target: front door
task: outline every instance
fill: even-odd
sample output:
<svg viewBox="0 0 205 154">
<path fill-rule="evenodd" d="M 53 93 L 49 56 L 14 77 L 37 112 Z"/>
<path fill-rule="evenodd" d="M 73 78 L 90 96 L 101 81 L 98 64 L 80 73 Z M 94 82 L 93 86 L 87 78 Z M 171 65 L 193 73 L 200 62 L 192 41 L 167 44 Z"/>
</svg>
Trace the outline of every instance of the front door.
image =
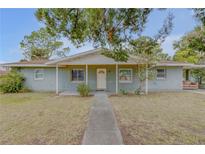
<svg viewBox="0 0 205 154">
<path fill-rule="evenodd" d="M 99 68 L 101 69 L 97 69 L 97 90 L 105 90 L 106 88 L 106 69 L 102 68 L 103 69 Z"/>
</svg>

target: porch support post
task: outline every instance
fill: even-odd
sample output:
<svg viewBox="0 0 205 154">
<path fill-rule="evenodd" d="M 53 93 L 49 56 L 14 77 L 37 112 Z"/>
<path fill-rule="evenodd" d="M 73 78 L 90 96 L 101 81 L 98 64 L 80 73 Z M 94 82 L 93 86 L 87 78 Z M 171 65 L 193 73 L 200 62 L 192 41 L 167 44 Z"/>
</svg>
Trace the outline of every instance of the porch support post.
<svg viewBox="0 0 205 154">
<path fill-rule="evenodd" d="M 118 94 L 118 64 L 116 64 L 116 94 Z"/>
<path fill-rule="evenodd" d="M 88 85 L 88 65 L 86 63 L 86 85 Z"/>
<path fill-rule="evenodd" d="M 189 81 L 190 71 L 188 68 L 186 71 L 186 81 Z"/>
<path fill-rule="evenodd" d="M 146 73 L 145 77 L 146 75 L 145 86 L 145 94 L 148 94 L 148 65 L 146 63 Z"/>
<path fill-rule="evenodd" d="M 56 64 L 56 94 L 60 93 L 59 92 L 58 83 L 58 64 Z"/>
</svg>

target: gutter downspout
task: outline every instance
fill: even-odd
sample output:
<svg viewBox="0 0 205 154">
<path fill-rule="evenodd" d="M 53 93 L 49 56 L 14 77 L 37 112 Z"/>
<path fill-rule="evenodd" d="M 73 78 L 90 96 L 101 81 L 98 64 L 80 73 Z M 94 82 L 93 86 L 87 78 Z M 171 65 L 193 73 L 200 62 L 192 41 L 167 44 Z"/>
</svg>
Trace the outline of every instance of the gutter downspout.
<svg viewBox="0 0 205 154">
<path fill-rule="evenodd" d="M 56 64 L 56 93 L 58 96 L 59 91 L 58 78 L 58 64 Z"/>
</svg>

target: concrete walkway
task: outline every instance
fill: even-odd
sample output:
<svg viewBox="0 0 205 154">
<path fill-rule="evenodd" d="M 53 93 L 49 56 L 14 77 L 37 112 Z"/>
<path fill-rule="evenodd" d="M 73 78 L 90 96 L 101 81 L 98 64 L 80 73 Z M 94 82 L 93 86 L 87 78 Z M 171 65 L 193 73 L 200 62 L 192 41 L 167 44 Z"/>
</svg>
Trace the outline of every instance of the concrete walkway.
<svg viewBox="0 0 205 154">
<path fill-rule="evenodd" d="M 200 89 L 196 90 L 184 90 L 187 92 L 196 93 L 205 95 L 205 89 Z"/>
<path fill-rule="evenodd" d="M 83 139 L 82 144 L 87 145 L 116 145 L 123 144 L 123 142 L 121 134 L 119 128 L 118 128 L 115 116 L 113 112 L 111 104 L 110 104 L 106 93 L 104 92 L 96 92 L 95 95 L 94 101 L 92 105 L 89 117 L 87 129 L 86 130 Z"/>
</svg>

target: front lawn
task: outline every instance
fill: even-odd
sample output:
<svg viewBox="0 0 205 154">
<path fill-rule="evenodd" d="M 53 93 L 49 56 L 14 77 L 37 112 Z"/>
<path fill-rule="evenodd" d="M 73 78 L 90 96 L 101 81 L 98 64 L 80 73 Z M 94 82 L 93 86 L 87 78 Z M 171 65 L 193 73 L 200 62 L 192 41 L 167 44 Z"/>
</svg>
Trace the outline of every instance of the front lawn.
<svg viewBox="0 0 205 154">
<path fill-rule="evenodd" d="M 153 93 L 146 96 L 114 96 L 110 97 L 110 101 L 112 102 L 118 121 L 125 144 L 205 144 L 205 95 L 200 94 L 186 93 L 182 93 Z"/>
<path fill-rule="evenodd" d="M 56 96 L 51 93 L 22 93 L 18 94 L 0 94 L 0 144 L 80 144 L 85 129 L 92 97 L 88 97 L 82 98 L 83 97 L 60 96 Z"/>
</svg>

